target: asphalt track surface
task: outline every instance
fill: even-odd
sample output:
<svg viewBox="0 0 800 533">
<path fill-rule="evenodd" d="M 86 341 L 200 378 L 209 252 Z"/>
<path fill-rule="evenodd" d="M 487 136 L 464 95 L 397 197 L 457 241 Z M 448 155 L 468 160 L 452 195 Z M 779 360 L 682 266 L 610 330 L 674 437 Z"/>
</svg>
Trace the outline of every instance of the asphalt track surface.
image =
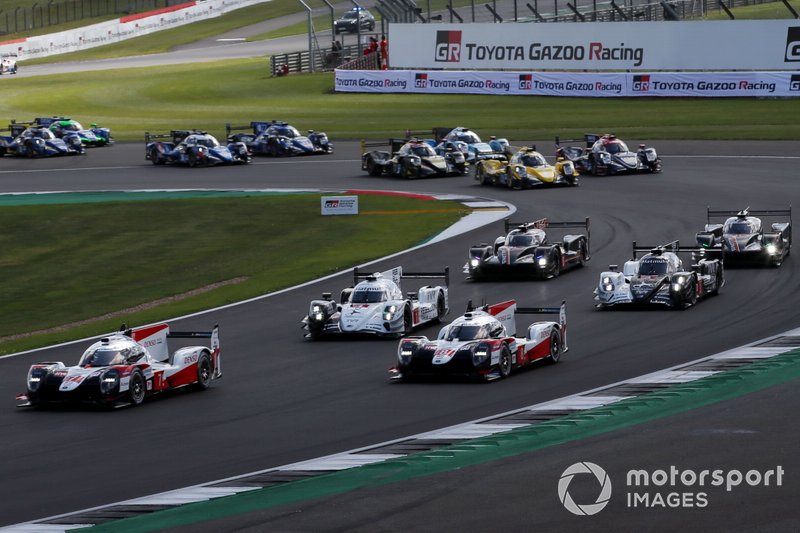
<svg viewBox="0 0 800 533">
<path fill-rule="evenodd" d="M 3 159 L 0 163 L 0 192 L 167 188 L 347 188 L 466 194 L 494 198 L 517 205 L 516 219 L 580 220 L 592 217 L 591 260 L 587 267 L 548 281 L 471 283 L 459 273 L 471 244 L 491 241 L 503 232 L 499 222 L 375 265 L 377 271 L 400 264 L 409 270 L 452 268 L 450 319 L 461 313 L 468 300 L 493 302 L 515 297 L 522 305 L 550 305 L 567 299 L 570 351 L 558 366 L 530 368 L 494 384 L 444 383 L 388 384 L 387 369 L 395 360 L 396 341 L 372 339 L 311 342 L 304 339 L 299 324 L 310 300 L 350 285 L 351 273 L 258 301 L 180 321 L 173 327 L 185 330 L 220 323 L 225 376 L 204 393 L 178 393 L 135 408 L 109 412 L 86 409 L 43 411 L 15 410 L 14 394 L 23 391 L 29 364 L 45 360 L 77 361 L 85 343 L 0 359 L 0 389 L 5 407 L 0 412 L 2 471 L 0 525 L 36 519 L 327 455 L 439 428 L 571 394 L 689 361 L 796 327 L 800 322 L 798 261 L 791 255 L 779 269 L 730 269 L 721 294 L 685 311 L 595 311 L 591 293 L 601 270 L 630 258 L 631 240 L 654 245 L 676 239 L 689 243 L 704 223 L 706 207 L 767 209 L 798 205 L 796 178 L 800 142 L 654 143 L 665 163 L 664 174 L 583 178 L 579 188 L 520 191 L 480 187 L 469 177 L 405 181 L 389 177 L 372 178 L 360 171 L 357 142 L 337 142 L 335 154 L 303 159 L 258 159 L 246 167 L 195 169 L 154 167 L 144 160 L 144 144 L 121 144 L 79 157 L 44 160 Z M 471 508 L 478 515 L 501 512 L 478 496 Z M 761 453 L 772 456 L 771 427 L 753 439 L 764 437 Z M 553 499 L 533 507 L 540 513 L 555 512 Z M 654 434 L 648 445 L 661 449 L 666 443 Z M 433 325 L 419 332 L 432 337 L 439 329 Z M 451 529 L 443 516 L 438 529 Z M 394 505 L 377 497 L 374 505 Z M 327 521 L 307 527 L 326 529 Z M 775 409 L 786 405 L 777 396 Z M 733 510 L 740 500 L 725 503 Z"/>
</svg>

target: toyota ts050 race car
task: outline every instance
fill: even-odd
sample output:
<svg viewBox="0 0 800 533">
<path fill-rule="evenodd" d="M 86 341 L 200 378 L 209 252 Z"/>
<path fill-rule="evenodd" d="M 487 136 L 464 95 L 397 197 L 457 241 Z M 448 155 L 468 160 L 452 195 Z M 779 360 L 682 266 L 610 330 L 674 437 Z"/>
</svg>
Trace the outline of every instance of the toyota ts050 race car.
<svg viewBox="0 0 800 533">
<path fill-rule="evenodd" d="M 383 146 L 383 144 L 370 143 L 362 142 L 362 169 L 368 172 L 370 176 L 390 175 L 413 179 L 425 177 L 461 176 L 465 174 L 467 170 L 464 154 L 457 150 L 446 152 L 442 155 L 437 154 L 429 144 L 421 140 L 415 139 L 390 139 L 391 151 L 379 150 L 366 151 L 368 147 Z"/>
<path fill-rule="evenodd" d="M 84 128 L 78 121 L 64 117 L 36 117 L 35 122 L 41 126 L 49 128 L 56 137 L 63 138 L 68 135 L 77 134 L 80 139 L 83 146 L 90 147 L 99 147 L 106 146 L 113 144 L 110 129 L 99 127 L 95 124 L 91 124 L 89 129 Z"/>
<path fill-rule="evenodd" d="M 240 164 L 246 164 L 250 162 L 250 152 L 243 142 L 232 142 L 226 146 L 220 145 L 216 138 L 204 131 L 196 130 L 173 130 L 168 134 L 153 134 L 149 132 L 145 132 L 146 152 L 145 158 L 155 165 L 171 164 L 182 165 L 187 165 L 191 167 Z M 158 139 L 171 139 L 164 141 Z"/>
<path fill-rule="evenodd" d="M 594 292 L 597 308 L 605 308 L 622 304 L 659 305 L 682 309 L 692 306 L 702 297 L 717 294 L 724 283 L 723 263 L 718 259 L 701 259 L 688 270 L 685 269 L 682 260 L 678 257 L 678 252 L 693 252 L 693 258 L 697 256 L 697 248 L 680 248 L 678 240 L 656 247 L 638 246 L 633 242 L 633 259 L 624 264 L 622 272 L 618 271 L 617 265 L 610 265 L 609 270 L 601 273 L 599 282 Z M 646 253 L 637 260 L 637 255 L 642 252 Z"/>
<path fill-rule="evenodd" d="M 474 309 L 469 306 L 465 314 L 442 328 L 436 340 L 421 336 L 403 338 L 399 343 L 397 355 L 398 365 L 390 370 L 391 380 L 401 380 L 428 375 L 443 375 L 477 377 L 487 381 L 508 377 L 513 370 L 541 360 L 557 364 L 562 353 L 567 352 L 566 331 L 566 309 L 564 301 L 559 307 L 522 308 L 513 300 Z M 524 337 L 516 337 L 516 314 L 558 314 L 558 321 L 539 321 L 529 325 Z"/>
<path fill-rule="evenodd" d="M 289 156 L 333 153 L 333 146 L 330 142 L 326 133 L 309 130 L 307 136 L 301 135 L 296 128 L 283 121 L 252 121 L 249 126 L 234 126 L 226 123 L 226 135 L 228 142 L 243 142 L 253 154 L 272 156 Z M 252 130 L 245 133 L 233 133 L 242 130 Z"/>
<path fill-rule="evenodd" d="M 87 402 L 113 407 L 141 404 L 148 396 L 190 385 L 200 390 L 208 388 L 212 380 L 221 377 L 221 366 L 218 327 L 206 332 L 170 332 L 167 323 L 126 330 L 105 337 L 94 343 L 85 351 L 76 366 L 67 366 L 61 362 L 44 362 L 31 365 L 27 377 L 27 392 L 16 398 L 24 402 L 19 407 L 36 406 L 52 403 L 73 403 Z M 168 338 L 209 338 L 209 346 L 195 346 L 181 347 L 170 354 L 167 343 Z"/>
<path fill-rule="evenodd" d="M 330 293 L 323 293 L 323 300 L 315 300 L 310 303 L 308 315 L 302 319 L 302 327 L 306 332 L 306 338 L 316 339 L 329 334 L 367 334 L 397 338 L 408 333 L 415 328 L 433 321 L 441 321 L 449 311 L 448 297 L 449 269 L 436 273 L 403 273 L 401 266 L 381 273 L 365 274 L 354 268 L 354 286 L 342 290 L 340 304 L 331 299 Z M 400 285 L 402 279 L 432 279 L 443 278 L 446 285 L 422 286 L 417 292 L 404 295 Z"/>
<path fill-rule="evenodd" d="M 579 142 L 578 139 L 562 139 L 556 137 L 556 156 L 574 162 L 580 172 L 595 175 L 609 175 L 623 173 L 660 173 L 662 169 L 662 163 L 654 148 L 640 144 L 635 152 L 630 151 L 625 143 L 613 134 L 598 135 L 594 134 L 584 134 L 585 147 L 575 146 L 561 146 L 561 143 Z"/>
<path fill-rule="evenodd" d="M 519 223 L 505 220 L 504 225 L 506 235 L 497 237 L 493 245 L 483 243 L 470 248 L 468 261 L 463 270 L 472 280 L 479 280 L 490 277 L 520 277 L 551 278 L 570 268 L 584 265 L 590 258 L 589 238 L 590 240 L 589 217 L 582 222 L 552 222 L 546 218 L 531 222 Z M 586 234 L 568 234 L 563 236 L 560 242 L 550 243 L 544 229 L 563 229 L 565 228 L 585 228 Z"/>
<path fill-rule="evenodd" d="M 474 163 L 480 160 L 493 159 L 505 160 L 507 157 L 506 149 L 509 143 L 504 139 L 499 139 L 492 137 L 489 143 L 483 142 L 479 136 L 473 131 L 465 127 L 457 127 L 453 128 L 433 128 L 433 132 L 436 140 L 432 143 L 437 147 L 437 153 L 449 146 L 457 147 L 463 151 L 468 163 Z"/>
<path fill-rule="evenodd" d="M 555 166 L 549 164 L 535 147 L 522 147 L 514 154 L 508 162 L 500 159 L 482 160 L 476 163 L 475 178 L 481 185 L 498 185 L 516 189 L 527 189 L 545 185 L 555 185 L 578 186 L 578 173 L 574 163 L 561 157 L 557 161 Z"/>
<path fill-rule="evenodd" d="M 77 134 L 69 134 L 61 138 L 56 137 L 49 129 L 34 122 L 13 122 L 8 126 L 12 136 L 0 136 L 0 145 L 3 155 L 17 156 L 33 158 L 38 157 L 47 157 L 69 155 L 80 155 L 86 153 Z"/>
<path fill-rule="evenodd" d="M 740 263 L 746 264 L 780 266 L 785 258 L 790 252 L 792 242 L 791 223 L 791 209 L 767 210 L 751 210 L 749 207 L 741 211 L 719 210 L 707 209 L 707 222 L 703 231 L 696 234 L 697 243 L 705 251 L 707 256 L 724 258 L 725 264 Z M 759 217 L 788 217 L 788 222 L 772 222 L 769 229 L 764 228 Z M 725 223 L 712 223 L 712 219 L 726 218 Z"/>
</svg>

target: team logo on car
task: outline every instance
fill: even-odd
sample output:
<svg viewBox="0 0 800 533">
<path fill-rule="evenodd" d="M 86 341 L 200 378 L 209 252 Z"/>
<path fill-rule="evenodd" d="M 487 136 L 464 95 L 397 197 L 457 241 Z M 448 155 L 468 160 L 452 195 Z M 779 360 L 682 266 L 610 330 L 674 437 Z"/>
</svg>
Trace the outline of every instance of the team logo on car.
<svg viewBox="0 0 800 533">
<path fill-rule="evenodd" d="M 787 33 L 787 42 L 785 56 L 785 62 L 800 62 L 800 27 L 789 27 Z"/>
<path fill-rule="evenodd" d="M 633 75 L 633 83 L 632 90 L 636 92 L 645 92 L 649 91 L 650 87 L 650 75 Z"/>
<path fill-rule="evenodd" d="M 428 73 L 415 73 L 415 88 L 426 88 L 428 83 Z"/>
<path fill-rule="evenodd" d="M 435 51 L 435 61 L 440 62 L 460 62 L 462 31 L 437 31 L 437 37 Z"/>
<path fill-rule="evenodd" d="M 519 90 L 532 90 L 532 74 L 519 74 Z"/>
<path fill-rule="evenodd" d="M 789 90 L 792 91 L 800 91 L 800 75 L 792 75 L 790 81 L 790 85 Z"/>
</svg>

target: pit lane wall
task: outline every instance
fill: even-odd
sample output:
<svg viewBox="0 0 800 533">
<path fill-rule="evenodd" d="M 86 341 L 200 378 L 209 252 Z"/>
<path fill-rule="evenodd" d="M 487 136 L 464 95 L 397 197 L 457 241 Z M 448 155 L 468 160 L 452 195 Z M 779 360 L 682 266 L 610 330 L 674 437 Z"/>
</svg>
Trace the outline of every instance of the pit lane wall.
<svg viewBox="0 0 800 533">
<path fill-rule="evenodd" d="M 609 97 L 800 97 L 800 72 L 665 72 L 621 73 L 547 72 L 456 71 L 424 70 L 356 71 L 336 70 L 335 75 L 335 91 L 340 92 L 522 95 L 542 96 Z"/>
<path fill-rule="evenodd" d="M 51 34 L 0 42 L 0 54 L 17 54 L 17 60 L 32 59 L 77 51 L 110 44 L 199 21 L 214 18 L 234 10 L 256 4 L 267 2 L 272 0 L 198 0 L 160 9 L 128 16 L 88 26 Z"/>
</svg>

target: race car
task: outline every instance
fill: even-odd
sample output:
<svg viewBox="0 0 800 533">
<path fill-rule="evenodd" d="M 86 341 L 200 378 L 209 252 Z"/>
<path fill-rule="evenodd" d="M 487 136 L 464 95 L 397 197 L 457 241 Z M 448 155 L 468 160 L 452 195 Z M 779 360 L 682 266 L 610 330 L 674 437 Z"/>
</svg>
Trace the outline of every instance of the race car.
<svg viewBox="0 0 800 533">
<path fill-rule="evenodd" d="M 302 328 L 306 331 L 305 338 L 315 339 L 332 334 L 367 334 L 382 337 L 397 338 L 408 333 L 413 329 L 431 322 L 442 321 L 449 310 L 448 298 L 449 268 L 441 272 L 404 273 L 399 266 L 385 272 L 365 274 L 354 268 L 354 285 L 342 291 L 339 303 L 331 299 L 331 293 L 323 293 L 322 300 L 314 300 L 310 303 L 308 315 L 302 319 Z M 412 293 L 404 294 L 400 287 L 401 279 L 445 279 L 445 285 L 425 286 Z"/>
<path fill-rule="evenodd" d="M 249 126 L 234 126 L 226 123 L 226 134 L 228 142 L 243 142 L 253 154 L 273 156 L 287 156 L 324 154 L 333 152 L 333 146 L 330 142 L 326 133 L 309 130 L 307 136 L 302 136 L 296 128 L 283 121 L 252 121 Z M 252 130 L 245 133 L 233 133 L 241 130 Z"/>
<path fill-rule="evenodd" d="M 678 240 L 656 247 L 639 246 L 633 242 L 633 259 L 626 262 L 621 273 L 616 265 L 609 265 L 609 271 L 601 273 L 598 285 L 594 291 L 594 299 L 598 302 L 597 308 L 605 308 L 625 304 L 636 304 L 644 306 L 662 305 L 682 309 L 692 306 L 701 298 L 717 294 L 725 282 L 722 262 L 718 259 L 709 259 L 701 258 L 687 270 L 679 256 L 678 252 L 693 252 L 693 261 L 697 256 L 697 248 L 680 247 Z M 637 259 L 639 253 L 645 254 Z"/>
<path fill-rule="evenodd" d="M 610 175 L 624 173 L 660 173 L 662 169 L 662 163 L 655 149 L 644 144 L 639 145 L 636 152 L 630 151 L 625 143 L 613 134 L 598 135 L 594 134 L 585 134 L 583 139 L 586 144 L 585 148 L 578 146 L 562 146 L 561 143 L 579 142 L 579 139 L 565 139 L 555 138 L 556 146 L 556 156 L 574 162 L 579 172 L 595 175 Z"/>
<path fill-rule="evenodd" d="M 410 336 L 400 340 L 397 353 L 397 366 L 390 369 L 390 380 L 407 380 L 422 376 L 456 376 L 475 377 L 488 381 L 508 377 L 512 371 L 538 361 L 557 363 L 563 353 L 568 351 L 567 340 L 566 306 L 564 301 L 560 307 L 546 307 L 528 308 L 518 307 L 515 299 L 474 309 L 469 305 L 466 313 L 441 329 L 436 340 L 421 336 Z M 558 314 L 558 321 L 538 321 L 529 325 L 524 337 L 516 337 L 516 314 Z"/>
<path fill-rule="evenodd" d="M 707 209 L 707 222 L 703 231 L 696 234 L 697 243 L 705 251 L 707 256 L 724 258 L 726 264 L 736 262 L 780 266 L 785 257 L 789 255 L 792 243 L 791 222 L 791 208 L 775 210 L 753 210 L 749 208 L 739 211 Z M 789 222 L 773 222 L 767 231 L 762 225 L 762 220 L 757 216 L 768 217 L 788 217 Z M 726 218 L 724 224 L 712 223 L 712 219 Z"/>
<path fill-rule="evenodd" d="M 18 70 L 17 61 L 17 54 L 13 53 L 5 53 L 0 56 L 0 75 L 7 74 L 16 74 Z"/>
<path fill-rule="evenodd" d="M 99 127 L 95 124 L 91 124 L 89 129 L 85 129 L 78 121 L 64 117 L 37 117 L 34 121 L 41 126 L 49 128 L 56 137 L 62 138 L 66 135 L 77 134 L 80 139 L 83 146 L 90 147 L 98 147 L 107 146 L 113 143 L 110 129 Z"/>
<path fill-rule="evenodd" d="M 530 222 L 512 222 L 506 218 L 504 222 L 505 235 L 498 236 L 493 245 L 484 243 L 470 247 L 468 260 L 463 269 L 469 278 L 477 281 L 491 277 L 517 277 L 546 279 L 556 277 L 562 272 L 574 267 L 583 266 L 590 258 L 590 222 L 588 217 L 582 222 L 553 222 L 546 218 Z M 559 242 L 549 243 L 545 229 L 584 228 L 585 234 L 565 234 Z"/>
<path fill-rule="evenodd" d="M 45 362 L 33 364 L 28 371 L 26 393 L 16 396 L 20 407 L 38 406 L 54 403 L 92 403 L 110 407 L 138 406 L 149 396 L 183 387 L 191 386 L 199 390 L 208 388 L 212 380 L 222 377 L 218 325 L 210 331 L 171 332 L 167 323 L 131 329 L 121 328 L 120 332 L 102 338 L 88 347 L 75 366 L 67 366 L 62 362 Z M 209 346 L 189 346 L 179 348 L 170 354 L 167 343 L 169 338 L 209 338 Z"/>
<path fill-rule="evenodd" d="M 447 142 L 457 143 L 457 146 L 465 148 L 464 154 L 468 163 L 474 163 L 480 160 L 489 159 L 498 159 L 505 160 L 507 157 L 504 148 L 508 143 L 503 139 L 492 138 L 494 146 L 489 143 L 483 142 L 479 136 L 473 131 L 465 127 L 456 127 L 454 128 L 433 128 L 433 132 L 436 139 L 437 146 Z"/>
<path fill-rule="evenodd" d="M 250 162 L 250 153 L 246 145 L 241 142 L 231 142 L 226 146 L 220 145 L 216 138 L 204 131 L 198 130 L 173 130 L 168 134 L 153 134 L 149 132 L 145 132 L 146 153 L 144 157 L 155 165 L 172 164 L 191 166 L 189 167 L 241 164 L 246 164 Z M 169 139 L 169 141 L 163 141 L 158 139 Z"/>
<path fill-rule="evenodd" d="M 362 169 L 368 172 L 372 176 L 390 175 L 413 179 L 423 177 L 461 176 L 466 174 L 467 168 L 464 155 L 461 151 L 455 150 L 447 152 L 443 155 L 438 155 L 429 144 L 416 138 L 410 139 L 390 139 L 391 151 L 379 150 L 366 151 L 368 147 L 384 146 L 383 144 L 362 142 Z"/>
<path fill-rule="evenodd" d="M 482 185 L 498 185 L 516 189 L 527 189 L 547 185 L 578 186 L 578 173 L 573 162 L 559 158 L 555 166 L 549 164 L 541 153 L 537 152 L 535 147 L 523 147 L 516 151 L 509 161 L 495 159 L 478 161 L 475 167 L 475 179 Z"/>
<path fill-rule="evenodd" d="M 77 134 L 68 134 L 61 138 L 57 138 L 49 129 L 34 122 L 13 122 L 8 126 L 12 136 L 0 136 L 0 145 L 3 155 L 18 156 L 33 158 L 38 157 L 46 157 L 68 155 L 80 155 L 86 153 Z"/>
</svg>

